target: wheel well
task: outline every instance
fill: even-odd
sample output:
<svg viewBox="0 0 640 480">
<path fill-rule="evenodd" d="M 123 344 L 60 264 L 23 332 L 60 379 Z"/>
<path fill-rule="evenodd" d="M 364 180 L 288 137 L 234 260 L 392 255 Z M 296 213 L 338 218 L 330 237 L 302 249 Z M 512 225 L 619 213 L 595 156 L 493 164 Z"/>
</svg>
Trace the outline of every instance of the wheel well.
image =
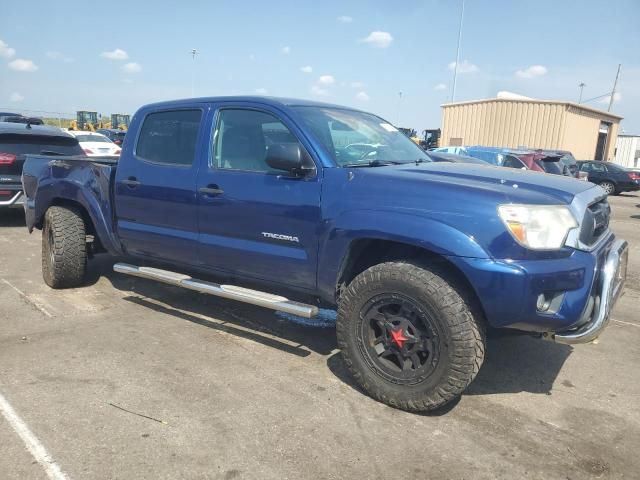
<svg viewBox="0 0 640 480">
<path fill-rule="evenodd" d="M 485 318 L 484 311 L 474 288 L 461 270 L 444 256 L 430 250 L 412 245 L 399 242 L 375 239 L 359 239 L 352 243 L 341 269 L 336 287 L 336 298 L 338 302 L 341 293 L 357 275 L 374 265 L 385 262 L 402 260 L 425 266 L 436 265 L 446 273 L 446 280 L 467 295 L 472 305 Z"/>
<path fill-rule="evenodd" d="M 81 216 L 85 225 L 86 235 L 93 237 L 93 246 L 92 251 L 96 253 L 104 250 L 97 234 L 92 220 L 85 207 L 79 203 L 72 200 L 60 198 L 54 198 L 49 206 L 58 206 L 71 208 L 77 211 Z M 42 228 L 44 217 L 43 217 L 38 226 L 38 228 Z"/>
</svg>

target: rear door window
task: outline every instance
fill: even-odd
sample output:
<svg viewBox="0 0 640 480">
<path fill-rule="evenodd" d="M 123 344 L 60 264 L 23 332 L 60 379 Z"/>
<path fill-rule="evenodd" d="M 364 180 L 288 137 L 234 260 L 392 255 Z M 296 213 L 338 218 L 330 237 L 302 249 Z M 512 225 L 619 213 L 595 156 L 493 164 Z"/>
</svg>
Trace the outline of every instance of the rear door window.
<svg viewBox="0 0 640 480">
<path fill-rule="evenodd" d="M 141 128 L 136 150 L 136 156 L 143 160 L 154 163 L 181 166 L 191 166 L 195 158 L 197 140 L 202 114 L 201 110 L 197 109 L 190 110 L 177 110 L 152 113 L 147 115 Z"/>
</svg>

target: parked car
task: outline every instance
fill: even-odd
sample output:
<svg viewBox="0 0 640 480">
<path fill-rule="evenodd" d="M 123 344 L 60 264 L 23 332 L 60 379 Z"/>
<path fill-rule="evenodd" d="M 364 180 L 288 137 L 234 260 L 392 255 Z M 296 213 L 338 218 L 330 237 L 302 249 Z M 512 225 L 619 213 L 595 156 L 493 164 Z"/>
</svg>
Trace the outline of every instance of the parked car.
<svg viewBox="0 0 640 480">
<path fill-rule="evenodd" d="M 41 118 L 33 117 L 27 117 L 20 114 L 7 112 L 0 112 L 0 122 L 21 123 L 25 124 L 38 125 L 43 125 L 44 123 Z"/>
<path fill-rule="evenodd" d="M 118 157 L 121 152 L 121 148 L 104 135 L 94 132 L 85 131 L 69 130 L 69 133 L 77 139 L 86 156 L 90 157 L 109 156 Z"/>
<path fill-rule="evenodd" d="M 121 147 L 124 141 L 126 135 L 126 131 L 121 130 L 117 129 L 97 129 L 96 132 L 104 135 L 107 137 L 117 145 Z"/>
<path fill-rule="evenodd" d="M 142 107 L 135 115 L 119 162 L 60 157 L 60 163 L 38 155 L 29 156 L 23 172 L 27 229 L 42 229 L 43 281 L 52 288 L 78 287 L 84 283 L 88 254 L 104 251 L 129 260 L 114 266 L 115 271 L 309 318 L 317 315 L 319 305 L 337 309 L 337 340 L 345 366 L 362 389 L 381 402 L 410 411 L 429 411 L 455 400 L 474 379 L 484 359 L 486 326 L 521 330 L 564 344 L 591 342 L 602 332 L 626 278 L 627 243 L 609 230 L 610 210 L 602 188 L 558 175 L 535 175 L 528 172 L 449 162 L 431 162 L 425 152 L 382 118 L 362 111 L 315 102 L 255 97 L 220 97 L 157 103 Z M 345 137 L 377 148 L 356 159 L 341 155 Z M 146 262 L 161 263 L 166 269 L 146 266 Z"/>
<path fill-rule="evenodd" d="M 466 146 L 466 151 L 469 156 L 483 160 L 494 165 L 510 168 L 529 170 L 560 175 L 564 173 L 559 163 L 562 156 L 558 154 L 549 154 L 539 151 L 495 147 L 473 146 Z M 568 169 L 566 173 L 570 176 Z"/>
<path fill-rule="evenodd" d="M 558 164 L 562 170 L 564 175 L 572 176 L 576 178 L 581 178 L 580 171 L 578 167 L 576 159 L 570 151 L 558 150 L 548 150 L 539 149 L 535 150 L 536 153 L 545 154 L 551 156 L 560 156 L 559 162 Z M 584 179 L 586 180 L 586 175 L 584 175 Z"/>
<path fill-rule="evenodd" d="M 26 154 L 67 155 L 84 155 L 76 139 L 57 128 L 41 126 L 28 126 L 23 124 L 0 122 L 0 209 L 22 205 L 23 200 L 21 178 L 22 169 Z"/>
<path fill-rule="evenodd" d="M 482 160 L 472 157 L 465 155 L 449 153 L 444 152 L 437 150 L 430 150 L 432 151 L 427 151 L 427 155 L 432 161 L 437 162 L 465 163 L 469 163 L 473 164 L 489 166 L 490 164 Z"/>
<path fill-rule="evenodd" d="M 449 146 L 450 147 L 440 147 L 428 150 L 430 152 L 437 152 L 468 156 L 468 154 L 465 147 L 461 146 L 457 146 L 453 147 Z"/>
<path fill-rule="evenodd" d="M 629 171 L 621 166 L 611 163 L 599 161 L 578 161 L 579 169 L 588 174 L 588 181 L 600 185 L 608 195 L 616 195 L 623 192 L 636 191 L 640 190 L 640 182 L 638 174 Z"/>
</svg>

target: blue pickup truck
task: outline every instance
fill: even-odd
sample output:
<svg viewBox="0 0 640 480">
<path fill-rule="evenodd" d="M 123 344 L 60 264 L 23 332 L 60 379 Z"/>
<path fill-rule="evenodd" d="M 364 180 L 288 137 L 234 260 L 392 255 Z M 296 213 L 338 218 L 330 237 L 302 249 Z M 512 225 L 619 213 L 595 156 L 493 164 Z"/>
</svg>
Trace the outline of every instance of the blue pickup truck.
<svg viewBox="0 0 640 480">
<path fill-rule="evenodd" d="M 471 164 L 436 162 L 389 123 L 375 115 L 345 107 L 299 100 L 252 97 L 219 97 L 163 102 L 142 107 L 134 116 L 119 161 L 74 157 L 28 156 L 22 176 L 28 230 L 42 229 L 43 280 L 52 288 L 81 287 L 91 254 L 102 252 L 129 259 L 113 266 L 119 272 L 310 318 L 322 307 L 337 309 L 337 337 L 347 369 L 367 393 L 390 406 L 411 411 L 435 410 L 459 396 L 475 377 L 484 360 L 486 327 L 515 329 L 563 344 L 591 342 L 605 329 L 612 307 L 624 286 L 628 247 L 609 230 L 610 208 L 602 188 L 566 177 Z"/>
</svg>

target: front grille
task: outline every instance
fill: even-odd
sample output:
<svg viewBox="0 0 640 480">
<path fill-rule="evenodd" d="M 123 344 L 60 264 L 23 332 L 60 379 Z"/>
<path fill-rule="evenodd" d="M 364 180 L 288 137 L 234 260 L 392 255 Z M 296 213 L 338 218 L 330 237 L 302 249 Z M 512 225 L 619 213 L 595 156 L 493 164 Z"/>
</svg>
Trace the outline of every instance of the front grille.
<svg viewBox="0 0 640 480">
<path fill-rule="evenodd" d="M 588 206 L 585 212 L 581 225 L 580 234 L 579 238 L 581 243 L 586 246 L 593 246 L 608 230 L 611 210 L 606 198 L 605 198 Z"/>
</svg>

